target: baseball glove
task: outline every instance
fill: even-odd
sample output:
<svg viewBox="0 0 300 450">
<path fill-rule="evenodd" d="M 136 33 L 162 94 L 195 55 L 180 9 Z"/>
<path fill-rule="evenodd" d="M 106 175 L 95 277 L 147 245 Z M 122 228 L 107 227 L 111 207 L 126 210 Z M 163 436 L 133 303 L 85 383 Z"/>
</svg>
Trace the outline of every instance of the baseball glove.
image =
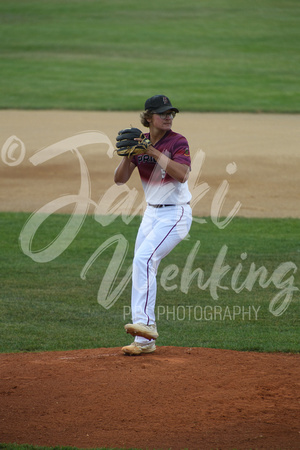
<svg viewBox="0 0 300 450">
<path fill-rule="evenodd" d="M 117 147 L 116 151 L 119 156 L 125 156 L 130 157 L 135 155 L 142 154 L 146 152 L 148 147 L 151 145 L 151 141 L 145 137 L 142 131 L 137 128 L 126 128 L 118 132 L 117 139 L 116 147 Z M 135 138 L 141 139 L 141 141 L 135 140 Z"/>
</svg>

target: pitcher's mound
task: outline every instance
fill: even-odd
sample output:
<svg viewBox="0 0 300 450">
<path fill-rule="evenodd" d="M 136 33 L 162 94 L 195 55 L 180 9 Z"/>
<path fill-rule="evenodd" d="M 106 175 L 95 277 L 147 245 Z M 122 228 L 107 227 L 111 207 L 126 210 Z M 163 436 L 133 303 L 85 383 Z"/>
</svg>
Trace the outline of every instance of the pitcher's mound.
<svg viewBox="0 0 300 450">
<path fill-rule="evenodd" d="M 83 448 L 108 447 L 150 449 L 251 449 L 300 449 L 299 382 L 299 355 L 254 353 L 198 348 L 158 347 L 155 353 L 136 356 L 124 356 L 119 348 L 104 348 L 78 351 L 8 354 L 0 355 L 1 371 L 0 410 L 1 418 L 0 442 L 10 443 L 14 442 L 50 446 L 74 446 Z"/>
</svg>

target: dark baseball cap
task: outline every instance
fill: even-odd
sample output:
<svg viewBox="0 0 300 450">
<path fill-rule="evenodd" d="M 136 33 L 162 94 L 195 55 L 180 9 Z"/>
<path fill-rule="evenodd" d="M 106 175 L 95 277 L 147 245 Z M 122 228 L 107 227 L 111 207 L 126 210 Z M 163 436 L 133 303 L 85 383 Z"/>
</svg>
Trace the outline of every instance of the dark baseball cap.
<svg viewBox="0 0 300 450">
<path fill-rule="evenodd" d="M 146 100 L 145 105 L 145 110 L 148 110 L 154 113 L 162 113 L 168 111 L 168 110 L 172 110 L 178 113 L 179 111 L 177 108 L 173 107 L 168 97 L 167 97 L 163 95 L 156 95 Z"/>
</svg>

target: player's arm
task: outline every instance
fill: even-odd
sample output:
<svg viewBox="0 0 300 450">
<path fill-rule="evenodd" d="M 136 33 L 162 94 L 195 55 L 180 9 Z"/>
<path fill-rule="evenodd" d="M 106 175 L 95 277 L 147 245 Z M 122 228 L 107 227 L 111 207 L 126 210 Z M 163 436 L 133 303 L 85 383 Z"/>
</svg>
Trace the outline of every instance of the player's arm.
<svg viewBox="0 0 300 450">
<path fill-rule="evenodd" d="M 131 162 L 132 158 L 125 156 L 121 158 L 123 159 L 122 160 L 116 169 L 114 175 L 114 181 L 117 185 L 121 185 L 126 183 L 130 178 L 132 173 L 135 168 L 136 167 L 134 163 Z"/>
<path fill-rule="evenodd" d="M 147 153 L 155 159 L 162 169 L 166 171 L 170 176 L 181 183 L 183 183 L 188 180 L 190 170 L 190 166 L 182 163 L 177 162 L 171 159 L 166 155 L 160 152 L 152 146 L 148 146 Z"/>
</svg>

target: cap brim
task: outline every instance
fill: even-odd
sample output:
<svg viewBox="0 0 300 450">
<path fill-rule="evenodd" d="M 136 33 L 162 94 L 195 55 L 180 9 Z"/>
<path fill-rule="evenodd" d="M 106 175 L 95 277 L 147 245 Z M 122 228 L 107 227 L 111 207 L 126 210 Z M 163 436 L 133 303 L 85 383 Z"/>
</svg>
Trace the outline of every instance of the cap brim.
<svg viewBox="0 0 300 450">
<path fill-rule="evenodd" d="M 178 109 L 174 107 L 165 106 L 154 110 L 152 111 L 155 113 L 163 113 L 167 111 L 176 111 L 174 112 L 179 113 L 179 110 Z"/>
</svg>

